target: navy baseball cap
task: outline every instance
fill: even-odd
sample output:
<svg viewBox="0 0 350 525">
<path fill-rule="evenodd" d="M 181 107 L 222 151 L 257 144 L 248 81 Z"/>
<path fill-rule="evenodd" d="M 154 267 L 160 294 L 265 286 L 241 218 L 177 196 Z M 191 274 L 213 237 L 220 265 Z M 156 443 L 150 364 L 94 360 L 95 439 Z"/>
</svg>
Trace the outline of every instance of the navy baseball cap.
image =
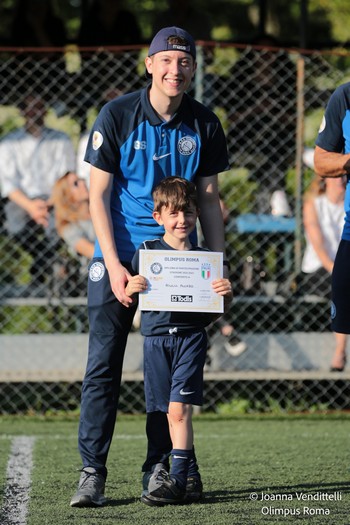
<svg viewBox="0 0 350 525">
<path fill-rule="evenodd" d="M 183 29 L 174 26 L 172 27 L 167 27 L 160 30 L 154 37 L 149 47 L 148 56 L 151 56 L 159 52 L 171 50 L 176 51 L 183 51 L 191 54 L 194 59 L 196 59 L 196 48 L 194 39 L 188 32 Z"/>
</svg>

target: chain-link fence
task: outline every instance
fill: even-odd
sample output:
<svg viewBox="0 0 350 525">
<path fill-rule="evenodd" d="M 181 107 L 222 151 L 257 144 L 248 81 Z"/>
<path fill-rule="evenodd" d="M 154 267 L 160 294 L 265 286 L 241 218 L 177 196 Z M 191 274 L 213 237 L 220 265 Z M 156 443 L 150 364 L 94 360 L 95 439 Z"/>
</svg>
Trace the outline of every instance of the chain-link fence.
<svg viewBox="0 0 350 525">
<path fill-rule="evenodd" d="M 227 341 L 219 324 L 210 330 L 211 345 L 206 371 L 205 408 L 217 410 L 221 403 L 242 404 L 250 409 L 273 406 L 306 408 L 312 406 L 343 408 L 348 406 L 346 374 L 330 374 L 329 369 L 334 343 L 330 329 L 329 302 L 317 288 L 305 290 L 299 285 L 300 265 L 304 247 L 302 223 L 302 196 L 313 175 L 312 169 L 303 162 L 307 147 L 312 148 L 327 100 L 335 87 L 346 80 L 350 69 L 350 55 L 343 51 L 325 53 L 217 44 L 198 45 L 198 66 L 192 89 L 194 95 L 217 113 L 223 124 L 230 152 L 231 170 L 219 176 L 222 198 L 227 208 L 226 235 L 235 295 L 231 310 L 224 320 L 233 325 L 247 349 L 236 357 L 227 351 Z M 0 411 L 5 412 L 33 409 L 71 409 L 79 406 L 79 386 L 84 371 L 88 327 L 86 309 L 86 263 L 73 255 L 65 243 L 51 232 L 49 242 L 45 231 L 30 222 L 13 234 L 9 225 L 12 202 L 3 197 L 0 209 Z M 80 140 L 86 135 L 100 107 L 114 96 L 142 87 L 146 83 L 143 61 L 145 50 L 136 47 L 97 49 L 29 50 L 4 48 L 0 50 L 0 138 L 23 126 L 23 101 L 30 95 L 39 93 L 49 109 L 45 121 L 48 126 L 65 132 L 70 138 L 77 153 L 77 174 L 87 169 L 79 159 Z M 141 341 L 136 326 L 130 336 L 120 409 L 133 412 L 143 410 Z M 8 168 L 0 157 L 2 177 Z"/>
</svg>

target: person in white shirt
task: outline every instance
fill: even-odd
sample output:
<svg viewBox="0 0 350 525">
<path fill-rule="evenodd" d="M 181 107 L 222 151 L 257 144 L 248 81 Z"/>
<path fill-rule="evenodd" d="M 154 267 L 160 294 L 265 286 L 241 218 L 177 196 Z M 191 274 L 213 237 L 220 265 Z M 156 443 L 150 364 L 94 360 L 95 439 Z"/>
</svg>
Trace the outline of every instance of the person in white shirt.
<svg viewBox="0 0 350 525">
<path fill-rule="evenodd" d="M 303 216 L 304 227 L 306 238 L 306 246 L 301 267 L 303 274 L 303 286 L 313 293 L 331 298 L 331 275 L 344 224 L 344 201 L 346 181 L 344 177 L 334 178 L 322 178 L 316 175 L 304 197 Z M 331 364 L 331 371 L 342 371 L 346 363 L 346 346 L 347 338 L 346 334 L 334 332 L 336 345 Z"/>
<path fill-rule="evenodd" d="M 54 227 L 50 212 L 51 205 L 49 199 L 54 183 L 65 171 L 75 170 L 75 153 L 73 144 L 68 135 L 60 131 L 48 128 L 44 123 L 46 112 L 46 107 L 41 95 L 33 94 L 26 97 L 21 104 L 20 108 L 25 121 L 24 126 L 6 135 L 0 142 L 0 180 L 2 197 L 8 200 L 5 206 L 5 227 L 7 231 L 34 259 L 30 271 L 33 280 L 36 284 L 45 282 L 47 273 L 52 266 L 55 242 L 54 235 Z"/>
</svg>

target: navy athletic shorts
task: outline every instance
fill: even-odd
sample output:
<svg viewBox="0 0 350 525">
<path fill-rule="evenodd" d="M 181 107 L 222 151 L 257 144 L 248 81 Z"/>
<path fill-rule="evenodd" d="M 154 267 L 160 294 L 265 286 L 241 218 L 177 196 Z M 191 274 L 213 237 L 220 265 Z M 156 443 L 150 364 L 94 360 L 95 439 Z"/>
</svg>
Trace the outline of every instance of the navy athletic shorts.
<svg viewBox="0 0 350 525">
<path fill-rule="evenodd" d="M 197 405 L 203 405 L 203 375 L 207 346 L 207 335 L 205 329 L 194 333 L 154 336 L 146 336 L 144 343 L 144 384 L 146 404 L 146 412 L 152 412 L 159 411 L 168 413 L 169 401 Z"/>
<path fill-rule="evenodd" d="M 350 334 L 350 241 L 341 240 L 337 253 L 332 274 L 332 302 L 331 307 L 332 329 L 335 332 L 339 333 Z"/>
</svg>

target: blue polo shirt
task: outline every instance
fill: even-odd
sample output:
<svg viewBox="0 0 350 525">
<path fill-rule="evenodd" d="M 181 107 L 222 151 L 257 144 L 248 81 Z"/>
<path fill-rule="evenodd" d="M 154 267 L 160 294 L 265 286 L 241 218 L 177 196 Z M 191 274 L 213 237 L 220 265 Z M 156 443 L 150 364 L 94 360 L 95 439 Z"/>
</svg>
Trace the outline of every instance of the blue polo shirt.
<svg viewBox="0 0 350 525">
<path fill-rule="evenodd" d="M 329 100 L 321 126 L 316 141 L 316 145 L 329 152 L 342 153 L 346 154 L 350 153 L 350 81 L 338 87 L 332 95 Z M 344 205 L 345 213 L 345 222 L 342 235 L 342 239 L 350 241 L 350 186 L 349 181 L 350 177 L 348 173 Z"/>
<path fill-rule="evenodd" d="M 229 169 L 229 163 L 225 136 L 219 120 L 214 113 L 185 93 L 177 112 L 170 121 L 165 122 L 160 119 L 149 102 L 148 87 L 139 91 L 122 96 L 106 104 L 98 115 L 90 134 L 85 160 L 96 167 L 113 174 L 113 187 L 111 195 L 111 211 L 116 245 L 120 259 L 125 262 L 130 262 L 135 251 L 144 239 L 163 236 L 164 230 L 152 218 L 153 203 L 152 198 L 152 190 L 165 176 L 176 175 L 195 182 L 197 177 L 210 176 Z M 95 257 L 103 257 L 97 241 L 95 248 Z"/>
</svg>

